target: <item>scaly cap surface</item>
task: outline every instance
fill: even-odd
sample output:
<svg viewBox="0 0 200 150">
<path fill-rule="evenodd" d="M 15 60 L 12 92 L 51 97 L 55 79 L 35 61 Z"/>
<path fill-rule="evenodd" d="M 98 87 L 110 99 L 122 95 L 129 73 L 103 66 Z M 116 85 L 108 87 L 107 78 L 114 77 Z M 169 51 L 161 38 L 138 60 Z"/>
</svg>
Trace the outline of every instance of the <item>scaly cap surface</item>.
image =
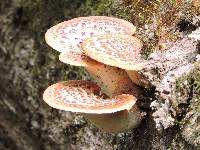
<svg viewBox="0 0 200 150">
<path fill-rule="evenodd" d="M 97 61 L 108 65 L 117 67 L 128 70 L 138 70 L 142 69 L 143 65 L 144 65 L 145 61 L 141 56 L 140 51 L 141 53 L 142 44 L 140 40 L 135 37 L 128 35 L 115 34 L 112 34 L 108 35 L 100 35 L 94 36 L 83 41 L 82 43 L 82 47 L 86 55 Z"/>
<path fill-rule="evenodd" d="M 101 89 L 95 84 L 89 81 L 79 80 L 75 80 L 71 81 L 66 81 L 54 84 L 47 88 L 44 93 L 43 96 L 44 101 L 49 105 L 54 108 L 67 111 L 85 113 L 102 114 L 107 113 L 111 113 L 127 109 L 131 109 L 131 107 L 135 104 L 136 100 L 134 96 L 126 94 L 119 95 L 112 98 L 103 98 L 103 94 L 101 93 Z"/>
<path fill-rule="evenodd" d="M 89 61 L 85 63 L 92 63 L 92 59 L 88 58 L 82 53 L 82 49 L 80 48 L 80 44 L 82 40 L 92 36 L 97 35 L 108 34 L 113 33 L 130 34 L 130 35 L 134 34 L 136 29 L 134 25 L 129 22 L 122 19 L 104 16 L 90 16 L 88 17 L 81 17 L 62 22 L 52 27 L 47 31 L 45 35 L 45 39 L 48 45 L 49 45 L 54 49 L 60 52 L 66 52 L 67 54 L 80 56 L 86 58 L 81 62 L 87 61 Z M 70 61 L 68 62 L 63 55 L 61 53 L 60 59 L 61 61 L 69 64 L 81 66 L 80 64 L 73 62 Z M 74 54 L 69 54 L 72 53 Z"/>
<path fill-rule="evenodd" d="M 122 19 L 104 16 L 90 16 L 88 17 L 80 17 L 76 18 L 66 21 L 60 23 L 52 27 L 46 32 L 45 37 L 46 42 L 53 48 L 58 51 L 60 52 L 69 51 L 81 51 L 79 46 L 83 39 L 90 37 L 94 35 L 99 35 L 103 34 L 116 33 L 130 34 L 130 35 L 134 34 L 136 29 L 134 25 L 129 22 Z"/>
</svg>

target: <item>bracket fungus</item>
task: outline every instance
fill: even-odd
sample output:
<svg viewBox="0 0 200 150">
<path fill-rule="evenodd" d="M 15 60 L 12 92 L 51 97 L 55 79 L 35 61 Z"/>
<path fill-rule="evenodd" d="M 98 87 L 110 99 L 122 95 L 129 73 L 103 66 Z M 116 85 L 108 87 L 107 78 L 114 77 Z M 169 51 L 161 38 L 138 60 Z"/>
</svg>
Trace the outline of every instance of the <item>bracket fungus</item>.
<svg viewBox="0 0 200 150">
<path fill-rule="evenodd" d="M 116 67 L 113 67 L 96 61 L 90 58 L 84 54 L 81 48 L 80 43 L 85 39 L 96 35 L 100 35 L 112 33 L 124 34 L 128 34 L 132 35 L 135 31 L 135 26 L 128 22 L 124 20 L 116 18 L 103 16 L 91 16 L 89 17 L 81 17 L 77 18 L 67 21 L 65 21 L 54 26 L 47 31 L 45 35 L 46 42 L 53 48 L 57 51 L 62 52 L 59 57 L 59 60 L 65 63 L 77 66 L 83 66 L 88 72 L 93 79 L 103 88 L 104 92 L 110 96 L 117 95 L 129 91 L 134 88 L 139 91 L 135 85 L 133 84 L 125 71 Z"/>
<path fill-rule="evenodd" d="M 131 69 L 135 69 L 130 62 L 126 62 L 125 68 L 118 65 L 113 65 L 114 61 L 111 63 L 100 61 L 105 59 L 109 61 L 113 59 L 108 58 L 101 54 L 97 59 L 94 57 L 95 53 L 91 53 L 94 56 L 88 55 L 90 49 L 86 50 L 86 46 L 92 47 L 97 46 L 97 49 L 107 47 L 106 43 L 98 42 L 93 42 L 96 44 L 100 44 L 100 48 L 96 45 L 91 45 L 90 41 L 101 36 L 105 38 L 107 34 L 113 40 L 107 39 L 107 40 L 116 44 L 118 43 L 111 37 L 117 36 L 123 38 L 117 40 L 125 43 L 125 45 L 120 45 L 121 50 L 123 48 L 126 50 L 128 44 L 132 45 L 123 39 L 129 38 L 137 44 L 135 46 L 137 50 L 135 53 L 139 54 L 139 50 L 142 46 L 138 39 L 130 36 L 134 34 L 136 29 L 134 25 L 124 20 L 116 18 L 103 16 L 91 16 L 89 17 L 81 17 L 62 22 L 54 26 L 47 31 L 44 38 L 49 46 L 62 53 L 59 56 L 59 60 L 65 63 L 76 66 L 81 66 L 85 68 L 98 85 L 89 81 L 83 81 L 79 80 L 59 82 L 47 88 L 44 93 L 43 96 L 44 101 L 52 107 L 55 108 L 67 111 L 82 113 L 85 117 L 102 131 L 116 133 L 125 131 L 136 127 L 141 121 L 143 117 L 136 104 L 137 97 L 142 93 L 141 89 L 132 82 L 130 78 L 130 74 L 127 68 L 130 64 Z M 120 60 L 124 60 L 126 58 L 122 55 L 125 58 L 120 58 Z M 112 43 L 110 47 L 114 46 Z M 117 49 L 118 45 L 114 47 Z M 128 49 L 133 47 L 129 46 Z M 132 54 L 131 54 L 129 59 L 131 58 Z M 136 75 L 137 72 L 133 74 Z M 83 48 L 85 52 L 84 54 Z M 111 53 L 113 52 L 107 51 Z"/>
<path fill-rule="evenodd" d="M 142 45 L 141 41 L 137 38 L 130 35 L 114 34 L 108 34 L 106 35 L 99 35 L 88 38 L 82 42 L 82 50 L 83 48 L 85 54 L 95 60 L 102 63 L 112 66 L 118 67 L 124 69 L 127 73 L 133 82 L 134 83 L 141 86 L 145 86 L 148 87 L 149 82 L 145 80 L 142 74 L 139 72 L 147 62 L 141 57 L 140 50 L 142 49 Z"/>
<path fill-rule="evenodd" d="M 94 35 L 98 35 L 119 33 L 132 35 L 134 34 L 136 30 L 135 26 L 131 23 L 122 19 L 114 18 L 115 17 L 99 16 L 91 16 L 87 17 L 80 17 L 76 18 L 66 21 L 60 23 L 48 29 L 45 35 L 45 39 L 46 41 L 51 47 L 60 52 L 73 51 L 82 51 L 79 47 L 83 39 L 90 37 Z"/>
<path fill-rule="evenodd" d="M 46 103 L 52 107 L 55 108 L 67 111 L 82 113 L 86 118 L 96 126 L 103 131 L 115 133 L 122 132 L 135 127 L 141 122 L 142 116 L 138 109 L 136 105 L 136 99 L 134 96 L 127 94 L 123 94 L 109 98 L 101 92 L 101 88 L 97 85 L 89 81 L 77 80 L 71 81 L 65 81 L 54 84 L 48 87 L 43 94 L 43 98 Z"/>
</svg>

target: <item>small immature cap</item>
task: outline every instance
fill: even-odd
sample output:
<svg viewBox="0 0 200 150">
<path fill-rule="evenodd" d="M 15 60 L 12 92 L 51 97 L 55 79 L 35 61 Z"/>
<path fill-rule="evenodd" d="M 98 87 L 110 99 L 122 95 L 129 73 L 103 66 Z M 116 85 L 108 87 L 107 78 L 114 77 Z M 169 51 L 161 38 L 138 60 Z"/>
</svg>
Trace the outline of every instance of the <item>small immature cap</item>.
<svg viewBox="0 0 200 150">
<path fill-rule="evenodd" d="M 115 34 L 111 34 L 109 35 L 98 35 L 87 39 L 82 42 L 82 47 L 86 55 L 97 61 L 108 65 L 117 67 L 128 70 L 141 70 L 145 62 L 144 58 L 143 60 L 140 53 L 142 48 L 142 44 L 140 40 L 135 37 L 128 35 Z"/>
<path fill-rule="evenodd" d="M 47 88 L 44 93 L 43 96 L 44 101 L 49 105 L 54 108 L 67 111 L 85 113 L 102 114 L 107 113 L 111 113 L 127 109 L 129 110 L 135 104 L 136 100 L 134 96 L 126 94 L 119 95 L 112 98 L 105 98 L 104 99 L 105 95 L 101 93 L 101 89 L 95 84 L 89 81 L 79 80 L 75 80 L 71 81 L 66 81 L 54 84 Z"/>
</svg>

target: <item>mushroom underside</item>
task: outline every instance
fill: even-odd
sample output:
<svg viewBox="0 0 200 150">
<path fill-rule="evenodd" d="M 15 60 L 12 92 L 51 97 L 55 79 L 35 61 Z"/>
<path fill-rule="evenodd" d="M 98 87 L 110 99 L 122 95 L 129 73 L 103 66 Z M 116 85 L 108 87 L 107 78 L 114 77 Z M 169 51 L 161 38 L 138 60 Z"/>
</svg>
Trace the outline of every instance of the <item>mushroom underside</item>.
<svg viewBox="0 0 200 150">
<path fill-rule="evenodd" d="M 118 112 L 106 114 L 83 114 L 84 117 L 90 122 L 104 132 L 115 133 L 119 133 L 127 131 L 137 127 L 141 121 L 143 117 L 140 112 L 136 105 L 135 105 L 129 110 L 123 110 Z"/>
</svg>

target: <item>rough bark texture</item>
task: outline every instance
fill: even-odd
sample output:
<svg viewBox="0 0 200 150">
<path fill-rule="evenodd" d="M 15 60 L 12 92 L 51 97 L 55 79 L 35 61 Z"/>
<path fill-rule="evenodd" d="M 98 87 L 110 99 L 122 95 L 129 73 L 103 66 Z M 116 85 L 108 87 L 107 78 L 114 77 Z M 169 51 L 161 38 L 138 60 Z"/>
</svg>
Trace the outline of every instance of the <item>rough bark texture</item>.
<svg viewBox="0 0 200 150">
<path fill-rule="evenodd" d="M 76 79 L 89 79 L 86 73 L 80 68 L 66 65 L 58 61 L 58 53 L 50 49 L 44 42 L 44 34 L 49 27 L 63 20 L 79 16 L 94 15 L 112 15 L 124 18 L 129 18 L 129 14 L 125 13 L 123 6 L 116 1 L 100 0 L 95 1 L 89 0 L 78 1 L 68 0 L 50 0 L 46 1 L 38 0 L 0 0 L 0 7 L 0 93 L 0 149 L 4 150 L 13 149 L 27 150 L 30 149 L 36 150 L 43 149 L 73 149 L 77 150 L 82 149 L 138 149 L 142 150 L 155 149 L 181 149 L 186 150 L 191 149 L 198 149 L 200 144 L 200 101 L 199 103 L 200 83 L 199 52 L 196 41 L 187 38 L 187 35 L 182 36 L 176 43 L 167 43 L 167 47 L 165 51 L 152 53 L 149 58 L 150 62 L 143 71 L 144 75 L 151 81 L 153 88 L 141 96 L 140 108 L 147 113 L 146 117 L 142 122 L 139 127 L 126 133 L 116 134 L 105 134 L 86 122 L 82 116 L 67 112 L 56 110 L 51 108 L 44 103 L 42 99 L 42 93 L 49 85 L 59 80 Z M 195 27 L 199 26 L 200 22 L 197 18 L 193 23 Z M 171 57 L 172 54 L 178 57 Z"/>
</svg>

